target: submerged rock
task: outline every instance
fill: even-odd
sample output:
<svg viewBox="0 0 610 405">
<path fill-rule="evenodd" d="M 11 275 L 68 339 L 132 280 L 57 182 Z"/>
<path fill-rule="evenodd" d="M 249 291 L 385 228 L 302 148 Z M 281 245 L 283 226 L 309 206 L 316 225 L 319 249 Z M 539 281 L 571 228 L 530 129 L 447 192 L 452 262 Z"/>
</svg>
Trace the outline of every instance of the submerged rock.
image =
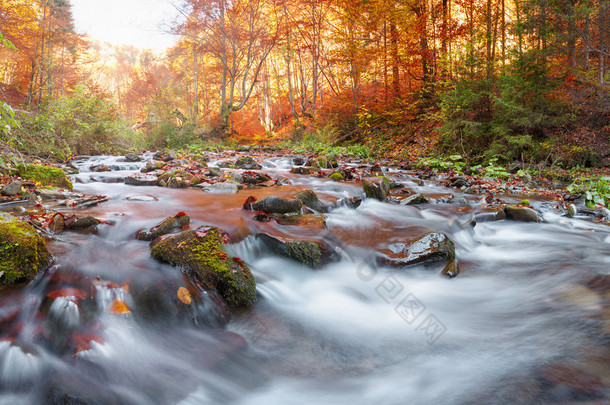
<svg viewBox="0 0 610 405">
<path fill-rule="evenodd" d="M 240 173 L 236 173 L 232 176 L 232 180 L 242 184 L 257 185 L 264 183 L 272 179 L 271 177 L 263 173 L 248 171 Z"/>
<path fill-rule="evenodd" d="M 5 285 L 20 282 L 32 280 L 38 274 L 48 268 L 52 260 L 52 256 L 47 249 L 43 239 L 31 225 L 16 218 L 4 213 L 0 213 L 0 250 L 2 253 L 2 257 L 0 261 L 0 283 Z"/>
<path fill-rule="evenodd" d="M 232 307 L 252 305 L 256 300 L 256 284 L 253 276 L 247 265 L 239 259 L 228 256 L 223 250 L 224 244 L 228 239 L 226 233 L 219 228 L 202 226 L 195 230 L 187 230 L 175 235 L 171 235 L 155 239 L 151 245 L 151 254 L 156 259 L 179 267 L 207 289 L 215 291 Z"/>
<path fill-rule="evenodd" d="M 136 232 L 136 239 L 141 240 L 147 241 L 151 241 L 158 237 L 169 233 L 176 229 L 180 229 L 190 224 L 190 218 L 185 212 L 181 212 L 174 216 L 166 218 L 156 225 L 148 230 L 140 231 Z"/>
<path fill-rule="evenodd" d="M 229 181 L 224 182 L 206 185 L 201 188 L 205 192 L 216 194 L 236 194 L 242 186 L 235 182 Z"/>
<path fill-rule="evenodd" d="M 542 222 L 537 212 L 533 209 L 528 207 L 507 205 L 503 209 L 506 215 L 507 219 L 524 222 Z"/>
<path fill-rule="evenodd" d="M 298 199 L 292 199 L 290 200 L 275 196 L 269 196 L 259 201 L 254 202 L 251 206 L 252 209 L 256 211 L 262 211 L 268 213 L 276 213 L 280 214 L 295 213 L 300 213 L 302 206 L 302 202 Z"/>
<path fill-rule="evenodd" d="M 367 198 L 373 198 L 381 201 L 385 201 L 389 193 L 390 187 L 390 183 L 386 177 L 382 177 L 378 178 L 371 178 L 363 180 L 363 188 Z"/>
<path fill-rule="evenodd" d="M 291 259 L 309 267 L 316 268 L 340 259 L 338 253 L 329 245 L 326 242 L 318 240 L 296 240 L 268 235 L 269 234 L 261 233 L 256 236 L 263 244 L 275 254 Z"/>
<path fill-rule="evenodd" d="M 329 209 L 327 205 L 321 201 L 319 199 L 316 193 L 309 189 L 308 189 L 297 192 L 295 195 L 296 198 L 302 202 L 302 204 L 312 209 L 323 213 L 327 213 Z"/>
<path fill-rule="evenodd" d="M 378 260 L 380 264 L 395 267 L 402 267 L 423 262 L 448 260 L 452 262 L 455 258 L 455 245 L 448 236 L 442 233 L 434 232 L 430 232 L 413 241 L 397 243 L 388 246 L 388 248 L 381 251 L 382 255 Z M 453 272 L 449 268 L 448 273 Z"/>
<path fill-rule="evenodd" d="M 429 199 L 425 196 L 419 193 L 415 194 L 407 197 L 400 201 L 401 206 L 402 205 L 413 205 L 427 203 L 429 202 Z"/>
</svg>

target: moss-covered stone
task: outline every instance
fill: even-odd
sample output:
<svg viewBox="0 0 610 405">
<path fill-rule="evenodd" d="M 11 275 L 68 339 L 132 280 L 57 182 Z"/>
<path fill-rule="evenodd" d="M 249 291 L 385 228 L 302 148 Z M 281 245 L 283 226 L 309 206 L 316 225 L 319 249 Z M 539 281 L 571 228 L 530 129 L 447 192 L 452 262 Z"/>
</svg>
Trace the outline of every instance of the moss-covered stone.
<svg viewBox="0 0 610 405">
<path fill-rule="evenodd" d="M 389 193 L 390 187 L 389 180 L 385 177 L 379 177 L 377 178 L 365 179 L 363 182 L 363 188 L 367 198 L 373 198 L 377 199 L 381 201 L 385 201 Z"/>
<path fill-rule="evenodd" d="M 72 190 L 73 186 L 69 179 L 66 176 L 65 172 L 60 168 L 49 166 L 30 164 L 21 164 L 17 166 L 19 171 L 19 175 L 22 179 L 36 182 L 40 182 L 44 186 L 50 186 Z"/>
<path fill-rule="evenodd" d="M 248 306 L 256 301 L 256 286 L 254 278 L 248 266 L 240 260 L 227 255 L 223 250 L 226 233 L 216 227 L 201 227 L 196 230 L 188 230 L 175 235 L 156 239 L 151 246 L 151 254 L 156 259 L 179 267 L 188 274 L 193 277 L 207 289 L 217 291 L 224 300 L 231 306 Z"/>
<path fill-rule="evenodd" d="M 328 169 L 337 168 L 338 166 L 337 160 L 334 156 L 330 155 L 322 155 L 314 158 L 307 162 L 307 166 L 310 166 L 318 168 Z"/>
<path fill-rule="evenodd" d="M 316 193 L 309 189 L 306 189 L 295 193 L 295 197 L 302 202 L 302 204 L 319 212 L 325 213 L 329 211 L 328 207 L 324 202 L 320 201 Z"/>
<path fill-rule="evenodd" d="M 335 261 L 339 259 L 339 254 L 329 245 L 325 242 L 320 240 L 295 240 L 273 236 L 263 233 L 257 235 L 257 238 L 262 241 L 265 246 L 275 254 L 281 256 L 291 259 L 309 267 L 316 268 Z"/>
<path fill-rule="evenodd" d="M 0 271 L 2 275 L 0 279 L 1 284 L 9 285 L 19 282 L 32 280 L 38 273 L 47 269 L 52 260 L 52 256 L 48 251 L 42 238 L 31 225 L 16 218 L 4 213 L 0 213 L 0 254 L 2 258 L 0 261 Z"/>
<path fill-rule="evenodd" d="M 344 176 L 339 172 L 335 172 L 330 175 L 329 178 L 334 181 L 340 181 L 344 180 Z"/>
<path fill-rule="evenodd" d="M 268 196 L 263 199 L 252 204 L 252 209 L 256 211 L 262 211 L 268 213 L 277 213 L 281 214 L 294 213 L 300 213 L 302 206 L 302 202 L 297 199 L 293 199 L 289 200 L 276 196 Z"/>
<path fill-rule="evenodd" d="M 234 165 L 236 168 L 248 170 L 259 170 L 262 168 L 261 167 L 253 158 L 248 156 L 243 156 L 245 157 L 240 157 L 235 163 Z"/>
</svg>

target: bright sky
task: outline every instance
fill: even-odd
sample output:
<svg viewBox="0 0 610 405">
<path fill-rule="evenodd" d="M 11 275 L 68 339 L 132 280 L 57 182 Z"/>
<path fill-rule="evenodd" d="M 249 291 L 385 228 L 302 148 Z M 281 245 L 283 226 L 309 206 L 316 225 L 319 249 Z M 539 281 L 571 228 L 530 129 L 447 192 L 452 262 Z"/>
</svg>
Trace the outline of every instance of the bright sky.
<svg viewBox="0 0 610 405">
<path fill-rule="evenodd" d="M 147 48 L 162 50 L 174 44 L 175 38 L 171 35 L 166 33 L 168 24 L 174 20 L 178 13 L 168 0 L 71 0 L 73 16 L 78 32 L 85 33 L 95 40 L 119 44 L 131 45 L 140 48 Z"/>
</svg>

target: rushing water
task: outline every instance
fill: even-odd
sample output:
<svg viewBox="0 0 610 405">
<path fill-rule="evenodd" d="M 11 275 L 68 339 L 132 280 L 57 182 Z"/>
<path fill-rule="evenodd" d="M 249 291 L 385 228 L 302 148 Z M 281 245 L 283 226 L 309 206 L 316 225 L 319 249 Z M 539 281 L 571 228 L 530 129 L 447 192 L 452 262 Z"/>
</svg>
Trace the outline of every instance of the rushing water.
<svg viewBox="0 0 610 405">
<path fill-rule="evenodd" d="M 0 343 L 0 404 L 76 403 L 169 404 L 475 404 L 556 402 L 562 393 L 544 393 L 535 383 L 535 369 L 556 362 L 592 367 L 598 353 L 607 353 L 607 341 L 600 332 L 596 317 L 606 304 L 594 300 L 577 306 L 561 299 L 563 293 L 594 274 L 607 274 L 610 261 L 609 227 L 579 219 L 569 219 L 549 210 L 542 224 L 503 221 L 468 224 L 480 205 L 478 197 L 468 196 L 463 205 L 437 203 L 414 207 L 365 200 L 357 210 L 340 207 L 327 214 L 327 231 L 254 221 L 252 213 L 241 209 L 246 196 L 289 195 L 303 188 L 313 188 L 326 202 L 362 194 L 360 185 L 289 174 L 286 158 L 267 158 L 263 169 L 275 178 L 286 178 L 285 186 L 244 190 L 235 195 L 205 193 L 200 190 L 129 186 L 116 181 L 138 170 L 140 165 L 123 163 L 115 158 L 99 157 L 78 161 L 82 173 L 75 176 L 75 190 L 85 193 L 111 196 L 110 201 L 77 212 L 78 216 L 92 215 L 113 225 L 99 225 L 99 236 L 64 232 L 50 246 L 58 262 L 45 276 L 23 288 L 7 292 L 1 298 L 0 315 L 13 335 Z M 259 298 L 254 307 L 234 313 L 229 321 L 205 295 L 186 312 L 176 311 L 176 296 L 168 293 L 149 308 L 138 306 L 138 294 L 185 284 L 179 270 L 152 260 L 146 242 L 135 240 L 134 233 L 180 211 L 187 211 L 195 225 L 210 224 L 227 230 L 235 242 L 227 248 L 248 263 L 256 279 Z M 416 266 L 404 272 L 373 266 L 374 249 L 430 231 L 446 232 L 454 240 L 462 273 L 455 279 L 441 278 L 437 267 Z M 302 233 L 331 240 L 342 254 L 342 260 L 315 271 L 270 254 L 250 235 L 260 231 L 296 236 Z M 387 175 L 414 190 L 443 195 L 455 192 L 430 183 L 418 187 L 411 174 L 394 171 Z M 49 299 L 50 292 L 68 288 L 84 290 L 89 300 L 66 294 Z M 133 310 L 120 315 L 107 310 L 117 299 Z M 88 172 L 94 164 L 108 164 L 114 171 L 101 173 Z M 596 370 L 608 387 L 610 372 L 602 366 Z"/>
</svg>

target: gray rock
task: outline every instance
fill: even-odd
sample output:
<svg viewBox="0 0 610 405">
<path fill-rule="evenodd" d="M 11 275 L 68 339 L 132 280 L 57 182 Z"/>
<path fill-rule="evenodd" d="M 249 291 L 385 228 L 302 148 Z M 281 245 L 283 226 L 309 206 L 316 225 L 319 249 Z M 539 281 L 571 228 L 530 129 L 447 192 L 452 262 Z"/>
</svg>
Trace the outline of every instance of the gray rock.
<svg viewBox="0 0 610 405">
<path fill-rule="evenodd" d="M 136 155 L 137 154 L 131 153 L 127 153 L 125 156 L 125 160 L 128 162 L 137 162 L 141 161 L 141 158 Z"/>
<path fill-rule="evenodd" d="M 162 168 L 166 165 L 164 162 L 156 161 L 152 160 L 154 161 L 148 161 L 145 166 L 145 167 L 140 170 L 142 173 L 146 173 L 154 171 Z"/>
<path fill-rule="evenodd" d="M 146 175 L 136 175 L 132 176 L 125 177 L 125 185 L 144 186 L 153 186 L 157 185 L 157 181 L 158 181 L 156 176 Z"/>
<path fill-rule="evenodd" d="M 234 166 L 237 168 L 247 170 L 259 170 L 261 169 L 261 165 L 260 165 L 252 158 L 248 156 L 243 156 L 245 157 L 241 157 L 235 162 Z"/>
<path fill-rule="evenodd" d="M 17 180 L 13 181 L 4 187 L 0 190 L 0 194 L 4 195 L 5 196 L 12 196 L 18 194 L 21 190 L 22 186 L 22 182 Z"/>
</svg>

